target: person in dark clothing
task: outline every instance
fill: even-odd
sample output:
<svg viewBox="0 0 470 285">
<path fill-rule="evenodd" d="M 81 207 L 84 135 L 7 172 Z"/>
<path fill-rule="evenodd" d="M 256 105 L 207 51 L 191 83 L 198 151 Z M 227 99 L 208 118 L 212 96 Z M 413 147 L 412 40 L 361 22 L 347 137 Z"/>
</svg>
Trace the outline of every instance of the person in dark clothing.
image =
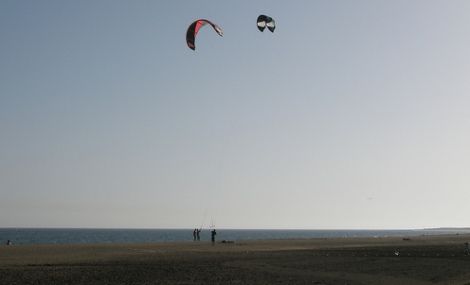
<svg viewBox="0 0 470 285">
<path fill-rule="evenodd" d="M 201 229 L 196 229 L 197 242 L 198 241 L 200 241 L 200 235 Z"/>
<path fill-rule="evenodd" d="M 193 241 L 196 241 L 197 229 L 194 229 L 193 234 Z"/>
<path fill-rule="evenodd" d="M 215 242 L 215 235 L 217 234 L 215 229 L 214 228 L 211 232 L 211 241 L 213 245 Z"/>
</svg>

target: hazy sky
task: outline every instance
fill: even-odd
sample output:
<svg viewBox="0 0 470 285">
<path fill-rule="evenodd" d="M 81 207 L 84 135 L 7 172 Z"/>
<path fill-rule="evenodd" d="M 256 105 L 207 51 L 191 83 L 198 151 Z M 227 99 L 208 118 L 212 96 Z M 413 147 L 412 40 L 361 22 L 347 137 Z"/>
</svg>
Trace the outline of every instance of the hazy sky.
<svg viewBox="0 0 470 285">
<path fill-rule="evenodd" d="M 0 227 L 70 227 L 171 228 L 208 226 L 211 221 L 219 228 L 413 228 L 451 226 L 470 226 L 470 1 L 463 0 L 277 1 L 103 1 L 28 1 L 2 0 L 0 4 Z M 188 25 L 197 18 L 211 19 L 224 29 L 223 39 L 207 26 L 198 33 L 195 52 L 186 47 L 185 35 Z M 255 20 L 260 13 L 272 16 L 278 25 L 275 33 L 259 33 Z"/>
</svg>

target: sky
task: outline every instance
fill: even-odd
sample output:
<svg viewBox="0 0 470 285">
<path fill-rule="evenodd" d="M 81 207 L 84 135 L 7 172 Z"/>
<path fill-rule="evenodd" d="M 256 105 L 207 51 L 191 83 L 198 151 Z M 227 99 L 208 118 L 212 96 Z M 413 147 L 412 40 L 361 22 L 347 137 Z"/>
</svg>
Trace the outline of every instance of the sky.
<svg viewBox="0 0 470 285">
<path fill-rule="evenodd" d="M 396 229 L 469 226 L 470 174 L 470 2 L 465 0 L 386 0 L 200 1 L 60 0 L 30 1 L 2 0 L 0 6 L 0 227 L 175 228 L 207 227 L 212 224 L 218 228 L 295 229 Z M 186 28 L 197 18 L 211 19 L 225 31 L 221 38 L 207 25 L 198 34 L 194 52 L 185 43 Z M 276 32 L 259 32 L 255 22 L 260 13 L 276 19 Z"/>
</svg>

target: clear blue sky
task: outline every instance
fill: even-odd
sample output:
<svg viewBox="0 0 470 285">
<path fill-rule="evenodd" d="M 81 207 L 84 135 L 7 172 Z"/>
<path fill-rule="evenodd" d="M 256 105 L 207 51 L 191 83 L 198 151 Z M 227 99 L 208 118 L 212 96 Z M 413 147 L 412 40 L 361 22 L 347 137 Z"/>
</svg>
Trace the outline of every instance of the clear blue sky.
<svg viewBox="0 0 470 285">
<path fill-rule="evenodd" d="M 25 1 L 2 0 L 0 9 L 0 227 L 129 227 L 170 228 L 207 226 L 212 220 L 218 228 L 408 228 L 451 226 L 469 226 L 470 170 L 470 2 L 462 0 L 324 1 Z M 199 32 L 194 52 L 186 46 L 185 35 L 188 25 L 197 18 L 211 19 L 222 27 L 225 36 L 221 38 L 207 26 Z M 255 22 L 259 14 L 271 15 L 278 23 L 275 33 L 257 31 Z"/>
</svg>

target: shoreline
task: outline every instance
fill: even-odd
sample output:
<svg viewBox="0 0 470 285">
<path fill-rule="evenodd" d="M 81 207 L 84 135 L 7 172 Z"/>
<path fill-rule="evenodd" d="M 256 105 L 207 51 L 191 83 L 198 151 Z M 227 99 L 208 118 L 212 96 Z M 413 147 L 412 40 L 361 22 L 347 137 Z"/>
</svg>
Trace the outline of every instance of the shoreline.
<svg viewBox="0 0 470 285">
<path fill-rule="evenodd" d="M 251 248 L 256 245 L 268 245 L 276 247 L 288 244 L 300 244 L 306 247 L 303 249 L 309 249 L 309 245 L 324 246 L 334 244 L 341 247 L 344 247 L 349 245 L 360 244 L 364 246 L 383 245 L 397 245 L 406 242 L 438 242 L 442 240 L 452 241 L 459 240 L 470 240 L 470 233 L 458 233 L 456 234 L 441 234 L 419 235 L 382 236 L 366 237 L 355 236 L 351 237 L 333 237 L 293 238 L 279 238 L 257 239 L 216 240 L 215 245 L 219 244 L 223 247 L 238 246 L 248 246 Z M 71 248 L 78 247 L 82 248 L 91 247 L 102 247 L 149 246 L 186 249 L 194 246 L 209 245 L 213 244 L 207 239 L 196 241 L 190 239 L 182 241 L 166 241 L 144 242 L 100 242 L 90 243 L 86 242 L 74 243 L 43 243 L 13 244 L 9 245 L 2 243 L 0 248 L 33 248 L 38 247 L 42 248 L 51 247 L 58 247 Z"/>
<path fill-rule="evenodd" d="M 66 244 L 70 245 L 81 244 L 112 244 L 135 243 L 161 243 L 192 242 L 192 229 L 86 229 L 38 228 L 21 228 L 17 229 L 9 228 L 0 228 L 0 246 L 5 244 L 8 239 L 15 245 L 53 245 Z M 219 229 L 217 239 L 222 240 L 241 242 L 248 241 L 271 240 L 319 239 L 326 238 L 332 239 L 339 238 L 347 239 L 354 238 L 372 238 L 405 237 L 414 238 L 422 236 L 437 236 L 470 235 L 470 231 L 441 230 L 353 230 L 280 230 L 274 229 L 270 230 L 250 229 Z M 210 240 L 210 235 L 207 229 L 202 231 L 201 240 Z"/>
<path fill-rule="evenodd" d="M 345 250 L 353 248 L 359 248 L 390 247 L 403 248 L 415 246 L 452 245 L 462 245 L 466 242 L 470 241 L 470 234 L 454 234 L 450 235 L 431 235 L 409 236 L 377 237 L 350 237 L 316 238 L 275 239 L 241 240 L 230 241 L 218 240 L 213 244 L 209 241 L 204 240 L 198 241 L 147 242 L 139 243 L 87 243 L 65 244 L 38 244 L 0 245 L 0 266 L 8 263 L 8 257 L 12 257 L 21 253 L 22 258 L 32 258 L 36 261 L 40 261 L 42 257 L 52 256 L 56 253 L 61 256 L 67 257 L 68 261 L 73 262 L 75 257 L 74 252 L 79 252 L 88 253 L 95 256 L 101 253 L 123 252 L 127 251 L 131 255 L 133 250 L 148 250 L 148 252 L 165 252 L 167 253 L 200 251 L 215 252 L 239 252 L 274 251 L 303 250 Z"/>
</svg>

